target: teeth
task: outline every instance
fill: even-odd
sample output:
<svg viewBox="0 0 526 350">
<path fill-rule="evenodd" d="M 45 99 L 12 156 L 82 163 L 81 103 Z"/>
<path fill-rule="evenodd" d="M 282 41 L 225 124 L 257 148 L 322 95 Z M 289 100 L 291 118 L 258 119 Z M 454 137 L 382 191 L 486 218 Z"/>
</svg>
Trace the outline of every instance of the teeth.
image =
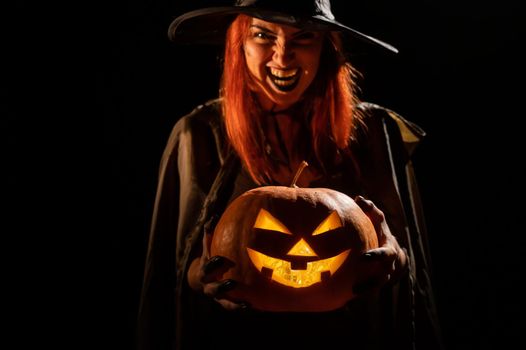
<svg viewBox="0 0 526 350">
<path fill-rule="evenodd" d="M 283 86 L 288 86 L 293 84 L 295 82 L 293 81 L 288 81 L 274 80 L 274 82 L 276 85 Z"/>
<path fill-rule="evenodd" d="M 270 73 L 274 76 L 278 78 L 290 78 L 297 74 L 297 73 L 299 69 L 298 68 L 294 69 L 286 70 L 279 70 L 274 68 L 270 68 Z"/>
<path fill-rule="evenodd" d="M 293 89 L 298 80 L 300 76 L 300 69 L 298 68 L 283 70 L 278 69 L 274 68 L 269 68 L 268 71 L 269 76 L 273 83 L 279 90 L 284 91 L 289 91 Z"/>
</svg>

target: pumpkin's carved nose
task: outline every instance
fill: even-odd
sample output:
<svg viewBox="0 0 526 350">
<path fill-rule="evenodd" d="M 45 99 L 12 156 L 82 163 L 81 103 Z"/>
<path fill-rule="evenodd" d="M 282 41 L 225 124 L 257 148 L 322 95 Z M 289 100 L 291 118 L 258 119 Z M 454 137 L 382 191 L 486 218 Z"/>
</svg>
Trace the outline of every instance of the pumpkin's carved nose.
<svg viewBox="0 0 526 350">
<path fill-rule="evenodd" d="M 295 256 L 299 256 L 316 257 L 317 255 L 307 242 L 303 239 L 300 239 L 291 249 L 287 254 L 288 255 Z"/>
</svg>

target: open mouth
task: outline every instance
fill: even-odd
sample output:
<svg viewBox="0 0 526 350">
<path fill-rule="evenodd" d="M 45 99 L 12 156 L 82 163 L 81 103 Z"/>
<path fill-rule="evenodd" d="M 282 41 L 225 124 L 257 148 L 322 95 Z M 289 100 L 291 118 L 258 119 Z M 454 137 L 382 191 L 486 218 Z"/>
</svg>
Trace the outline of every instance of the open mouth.
<svg viewBox="0 0 526 350">
<path fill-rule="evenodd" d="M 283 70 L 267 67 L 267 73 L 271 81 L 276 88 L 281 91 L 286 92 L 293 90 L 296 86 L 299 81 L 300 75 L 300 69 L 298 68 Z"/>
</svg>

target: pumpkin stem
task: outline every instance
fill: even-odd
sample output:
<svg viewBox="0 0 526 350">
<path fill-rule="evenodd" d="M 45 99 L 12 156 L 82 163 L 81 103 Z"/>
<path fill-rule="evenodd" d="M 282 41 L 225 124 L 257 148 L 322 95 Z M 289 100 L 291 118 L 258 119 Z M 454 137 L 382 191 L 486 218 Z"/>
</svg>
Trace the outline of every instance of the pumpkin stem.
<svg viewBox="0 0 526 350">
<path fill-rule="evenodd" d="M 298 187 L 296 184 L 297 181 L 302 172 L 303 172 L 304 168 L 308 166 L 308 164 L 307 162 L 303 160 L 298 169 L 296 173 L 290 186 L 291 187 Z"/>
</svg>

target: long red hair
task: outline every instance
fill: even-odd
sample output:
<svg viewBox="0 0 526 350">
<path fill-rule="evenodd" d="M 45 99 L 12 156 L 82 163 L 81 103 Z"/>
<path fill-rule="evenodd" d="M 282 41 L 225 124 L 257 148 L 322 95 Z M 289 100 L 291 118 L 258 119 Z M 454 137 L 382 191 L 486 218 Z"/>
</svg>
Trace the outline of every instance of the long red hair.
<svg viewBox="0 0 526 350">
<path fill-rule="evenodd" d="M 355 107 L 358 102 L 355 70 L 346 60 L 343 53 L 341 39 L 337 34 L 331 32 L 326 37 L 317 74 L 312 84 L 306 91 L 302 109 L 309 116 L 310 134 L 310 143 L 317 162 L 322 170 L 336 161 L 334 156 L 326 157 L 328 150 L 339 150 L 346 151 L 354 132 L 356 123 L 360 122 L 361 117 Z M 239 15 L 230 26 L 227 33 L 220 93 L 227 136 L 231 146 L 235 149 L 246 169 L 256 183 L 260 185 L 271 181 L 273 165 L 265 151 L 264 141 L 261 133 L 262 127 L 261 110 L 250 88 L 252 79 L 245 62 L 243 44 L 249 32 L 251 17 L 244 15 Z"/>
</svg>

